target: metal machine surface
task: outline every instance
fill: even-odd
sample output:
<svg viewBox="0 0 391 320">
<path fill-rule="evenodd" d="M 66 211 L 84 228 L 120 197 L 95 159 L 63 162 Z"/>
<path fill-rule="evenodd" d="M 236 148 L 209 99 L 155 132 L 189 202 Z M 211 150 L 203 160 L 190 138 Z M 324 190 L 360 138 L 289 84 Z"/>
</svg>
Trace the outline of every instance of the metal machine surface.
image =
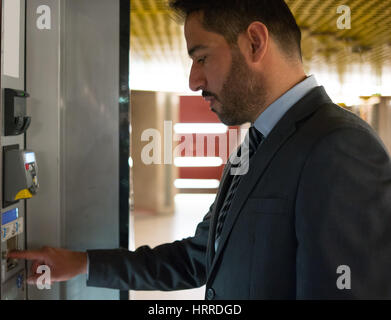
<svg viewBox="0 0 391 320">
<path fill-rule="evenodd" d="M 27 110 L 32 118 L 26 137 L 27 148 L 35 151 L 38 160 L 40 189 L 38 195 L 27 202 L 26 244 L 30 249 L 45 246 L 60 247 L 78 251 L 89 249 L 98 249 L 126 247 L 120 240 L 121 225 L 124 231 L 123 237 L 128 239 L 129 201 L 129 191 L 120 194 L 122 186 L 129 183 L 129 173 L 120 169 L 121 163 L 128 164 L 129 154 L 126 135 L 120 132 L 120 123 L 129 132 L 127 108 L 129 103 L 122 102 L 125 113 L 121 113 L 121 90 L 129 94 L 127 81 L 123 90 L 120 85 L 120 0 L 28 0 L 26 14 L 26 91 L 31 95 L 27 102 Z M 28 299 L 120 299 L 120 292 L 115 290 L 87 287 L 85 274 L 64 283 L 53 284 L 50 290 L 40 290 L 35 286 L 28 287 Z M 51 20 L 50 30 L 36 28 L 37 8 L 42 7 L 50 8 Z M 127 154 L 120 158 L 120 143 Z M 121 210 L 120 203 L 121 199 L 126 204 Z M 129 48 L 125 48 L 127 60 L 129 56 Z M 127 19 L 131 16 L 128 10 Z"/>
</svg>

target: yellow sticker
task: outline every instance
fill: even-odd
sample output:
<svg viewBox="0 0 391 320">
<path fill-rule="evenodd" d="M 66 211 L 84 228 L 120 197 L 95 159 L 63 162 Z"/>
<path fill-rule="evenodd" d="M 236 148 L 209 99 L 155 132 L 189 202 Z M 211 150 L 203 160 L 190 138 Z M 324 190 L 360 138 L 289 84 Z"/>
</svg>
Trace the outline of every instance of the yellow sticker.
<svg viewBox="0 0 391 320">
<path fill-rule="evenodd" d="M 32 198 L 32 195 L 28 189 L 23 189 L 25 190 L 22 190 L 16 195 L 14 200 L 16 200 Z"/>
</svg>

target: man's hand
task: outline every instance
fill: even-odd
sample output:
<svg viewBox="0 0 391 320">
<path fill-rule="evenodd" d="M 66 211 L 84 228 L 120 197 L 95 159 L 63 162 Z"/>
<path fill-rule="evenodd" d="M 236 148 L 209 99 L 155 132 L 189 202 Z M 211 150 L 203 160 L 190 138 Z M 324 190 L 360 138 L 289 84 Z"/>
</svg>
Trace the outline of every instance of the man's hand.
<svg viewBox="0 0 391 320">
<path fill-rule="evenodd" d="M 37 272 L 37 268 L 41 265 L 47 265 L 50 269 L 51 282 L 57 282 L 66 281 L 78 275 L 87 273 L 87 252 L 76 252 L 63 249 L 59 249 L 47 247 L 44 247 L 39 250 L 17 251 L 12 251 L 8 253 L 8 258 L 32 260 L 33 262 L 30 269 L 31 274 L 27 280 L 28 284 L 36 284 L 37 279 L 43 274 Z"/>
</svg>

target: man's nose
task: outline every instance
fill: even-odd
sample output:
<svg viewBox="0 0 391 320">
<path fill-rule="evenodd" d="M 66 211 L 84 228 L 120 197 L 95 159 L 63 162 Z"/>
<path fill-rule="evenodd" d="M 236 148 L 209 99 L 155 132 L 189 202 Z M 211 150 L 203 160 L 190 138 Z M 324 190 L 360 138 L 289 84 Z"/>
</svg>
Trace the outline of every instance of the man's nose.
<svg viewBox="0 0 391 320">
<path fill-rule="evenodd" d="M 201 69 L 193 64 L 191 70 L 189 80 L 189 86 L 192 91 L 197 91 L 202 90 L 206 88 L 206 79 L 204 74 Z"/>
</svg>

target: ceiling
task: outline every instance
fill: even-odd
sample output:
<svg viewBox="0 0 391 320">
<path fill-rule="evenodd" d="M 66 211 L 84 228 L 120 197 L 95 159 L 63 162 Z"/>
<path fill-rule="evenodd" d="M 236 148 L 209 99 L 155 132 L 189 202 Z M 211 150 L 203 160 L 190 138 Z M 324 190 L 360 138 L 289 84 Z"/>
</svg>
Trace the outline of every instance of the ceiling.
<svg viewBox="0 0 391 320">
<path fill-rule="evenodd" d="M 384 65 L 391 65 L 391 0 L 344 0 L 343 2 L 335 0 L 285 0 L 294 14 L 303 34 L 302 48 L 305 66 L 307 70 L 325 68 L 334 70 L 342 81 L 351 66 L 364 64 L 370 66 L 371 72 L 380 77 Z M 131 58 L 133 63 L 141 63 L 145 66 L 149 64 L 154 66 L 161 64 L 176 65 L 184 75 L 188 72 L 190 61 L 187 55 L 186 45 L 183 34 L 183 27 L 176 23 L 166 5 L 166 0 L 131 0 Z M 342 3 L 351 9 L 351 29 L 339 29 L 337 24 L 345 12 L 337 13 L 337 9 Z M 346 19 L 341 22 L 346 23 Z"/>
</svg>

